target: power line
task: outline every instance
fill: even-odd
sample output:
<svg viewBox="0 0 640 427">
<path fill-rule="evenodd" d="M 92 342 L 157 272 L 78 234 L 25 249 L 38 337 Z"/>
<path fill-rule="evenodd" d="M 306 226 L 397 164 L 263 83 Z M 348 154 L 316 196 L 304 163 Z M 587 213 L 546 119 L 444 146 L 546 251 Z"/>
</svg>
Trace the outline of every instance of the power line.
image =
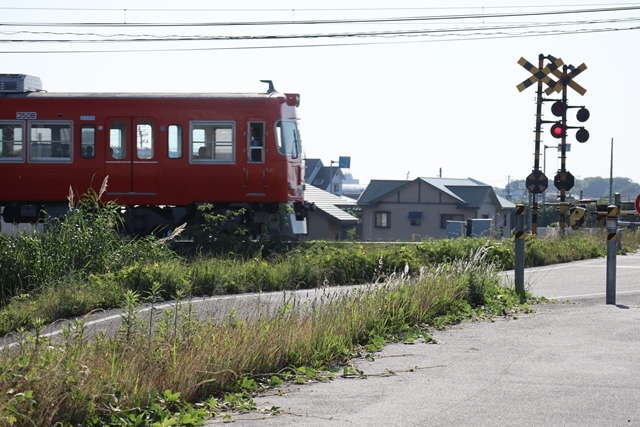
<svg viewBox="0 0 640 427">
<path fill-rule="evenodd" d="M 560 7 L 573 6 L 575 7 L 614 6 L 609 3 L 584 3 L 586 4 L 558 5 L 523 5 L 501 6 L 463 6 L 431 7 L 400 7 L 348 8 L 236 8 L 167 8 L 100 8 L 36 7 L 12 6 L 0 7 L 0 10 L 55 11 L 108 11 L 119 12 L 124 10 L 128 11 L 143 12 L 202 12 L 206 11 L 225 12 L 262 12 L 266 11 L 287 12 L 295 11 L 306 12 L 322 12 L 335 11 L 339 12 L 348 11 L 376 11 L 419 10 L 443 10 L 480 9 L 525 8 Z M 615 5 L 627 5 L 636 3 L 618 3 Z"/>
<path fill-rule="evenodd" d="M 636 27 L 622 28 L 605 28 L 564 31 L 560 30 L 554 31 L 526 33 L 521 34 L 489 33 L 479 33 L 475 35 L 461 35 L 460 38 L 450 39 L 398 41 L 362 42 L 338 43 L 312 44 L 282 45 L 250 46 L 216 47 L 163 48 L 125 49 L 85 50 L 51 50 L 29 51 L 0 51 L 0 54 L 66 54 L 109 53 L 138 53 L 161 52 L 181 52 L 204 51 L 250 50 L 275 49 L 308 48 L 362 46 L 392 44 L 408 44 L 434 42 L 447 42 L 468 41 L 534 37 L 556 35 L 574 35 L 594 33 L 628 31 L 635 30 L 640 30 L 640 26 Z"/>
<path fill-rule="evenodd" d="M 591 9 L 578 9 L 554 11 L 530 12 L 516 12 L 500 13 L 427 16 L 354 19 L 328 20 L 270 21 L 213 22 L 164 23 L 102 23 L 98 22 L 88 23 L 58 23 L 54 22 L 46 23 L 26 22 L 22 23 L 8 22 L 0 23 L 0 27 L 5 26 L 38 27 L 36 26 L 53 27 L 125 27 L 129 28 L 138 27 L 202 27 L 235 26 L 271 26 L 294 25 L 346 24 L 365 23 L 424 22 L 436 21 L 499 18 L 532 17 L 572 14 L 583 14 L 640 10 L 640 5 L 613 7 L 606 7 Z"/>
<path fill-rule="evenodd" d="M 628 18 L 586 21 L 568 21 L 545 23 L 535 23 L 512 25 L 488 25 L 472 27 L 437 29 L 398 30 L 390 31 L 365 31 L 342 33 L 329 33 L 286 35 L 236 36 L 184 35 L 144 35 L 122 34 L 101 35 L 96 33 L 68 33 L 46 32 L 16 32 L 37 35 L 63 35 L 100 37 L 100 39 L 14 39 L 0 40 L 0 43 L 100 43 L 145 42 L 205 41 L 285 40 L 292 39 L 347 38 L 362 37 L 403 37 L 436 36 L 443 37 L 450 36 L 465 32 L 474 32 L 481 34 L 488 31 L 511 30 L 522 30 L 548 27 L 586 25 L 597 25 L 617 23 L 635 22 L 640 20 L 639 18 Z M 116 39 L 102 39 L 107 37 Z"/>
<path fill-rule="evenodd" d="M 0 32 L 6 35 L 27 34 L 31 35 L 62 36 L 67 38 L 0 38 L 0 43 L 18 44 L 53 43 L 78 44 L 173 42 L 231 42 L 260 41 L 279 42 L 287 40 L 322 39 L 385 38 L 385 41 L 373 42 L 366 40 L 348 43 L 342 42 L 290 45 L 174 48 L 110 50 L 106 49 L 86 50 L 52 50 L 6 51 L 1 53 L 57 53 L 183 51 L 206 50 L 257 49 L 346 46 L 398 43 L 397 38 L 415 38 L 407 43 L 461 40 L 482 40 L 498 38 L 531 37 L 553 35 L 563 35 L 635 30 L 637 27 L 565 29 L 581 25 L 591 26 L 630 23 L 640 20 L 634 17 L 591 20 L 552 22 L 534 22 L 511 24 L 484 23 L 489 18 L 533 17 L 555 15 L 636 10 L 640 9 L 640 5 L 610 7 L 540 12 L 426 16 L 395 18 L 299 21 L 292 24 L 306 23 L 311 24 L 409 24 L 413 25 L 438 23 L 444 20 L 482 18 L 483 22 L 456 28 L 430 29 L 400 29 L 385 31 L 357 31 L 302 34 L 244 35 L 167 35 L 105 34 L 80 32 L 36 31 L 21 30 Z M 158 24 L 126 24 L 128 28 L 144 27 L 149 25 L 166 27 L 177 26 L 202 26 L 215 27 L 219 25 L 273 25 L 276 21 L 258 22 Z M 91 24 L 67 24 L 57 23 L 50 25 L 71 27 L 88 26 Z M 49 26 L 44 23 L 33 23 L 20 26 Z M 0 27 L 10 27 L 15 24 L 0 23 Z M 124 26 L 121 24 L 103 24 L 110 26 Z M 559 26 L 564 28 L 561 30 L 551 29 Z M 293 22 L 277 21 L 289 24 Z M 90 37 L 83 40 L 79 37 Z"/>
</svg>

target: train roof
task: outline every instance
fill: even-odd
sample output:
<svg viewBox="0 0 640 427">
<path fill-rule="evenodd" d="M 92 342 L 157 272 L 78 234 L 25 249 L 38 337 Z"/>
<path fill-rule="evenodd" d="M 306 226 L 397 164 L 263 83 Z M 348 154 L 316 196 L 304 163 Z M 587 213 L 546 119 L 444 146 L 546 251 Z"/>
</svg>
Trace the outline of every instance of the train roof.
<svg viewBox="0 0 640 427">
<path fill-rule="evenodd" d="M 0 98 L 212 98 L 219 99 L 266 98 L 283 97 L 286 95 L 276 92 L 268 93 L 180 93 L 176 92 L 170 93 L 153 93 L 131 92 L 51 92 L 40 91 L 36 92 L 0 93 Z"/>
<path fill-rule="evenodd" d="M 284 98 L 289 105 L 299 105 L 299 94 L 280 93 L 276 91 L 271 80 L 260 80 L 268 85 L 267 93 L 184 93 L 178 92 L 162 93 L 122 92 L 48 92 L 43 89 L 41 81 L 39 77 L 22 74 L 0 74 L 0 98 L 74 99 L 192 99 L 217 99 L 221 100 L 230 99 L 238 100 L 245 99 L 255 99 Z"/>
</svg>

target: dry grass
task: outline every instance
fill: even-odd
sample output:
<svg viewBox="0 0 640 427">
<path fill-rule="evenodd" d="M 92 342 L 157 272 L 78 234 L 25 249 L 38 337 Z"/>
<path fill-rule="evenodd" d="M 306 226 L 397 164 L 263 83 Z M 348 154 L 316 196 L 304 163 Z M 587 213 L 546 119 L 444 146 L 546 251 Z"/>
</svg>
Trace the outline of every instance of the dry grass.
<svg viewBox="0 0 640 427">
<path fill-rule="evenodd" d="M 497 287 L 496 274 L 476 257 L 468 261 L 419 272 L 413 278 L 407 273 L 393 275 L 383 282 L 343 293 L 325 293 L 309 302 L 289 296 L 276 308 L 265 308 L 264 313 L 246 320 L 233 313 L 220 321 L 196 321 L 191 318 L 188 304 L 179 303 L 163 315 L 152 330 L 133 313 L 125 311 L 124 316 L 130 316 L 127 329 L 116 337 L 100 336 L 88 343 L 81 321 L 65 331 L 62 342 L 53 344 L 35 334 L 23 337 L 21 345 L 0 355 L 0 394 L 8 398 L 0 405 L 0 425 L 14 419 L 14 425 L 86 425 L 92 420 L 97 425 L 120 416 L 139 413 L 152 406 L 154 395 L 165 390 L 179 391 L 184 402 L 201 402 L 212 396 L 220 397 L 226 392 L 238 391 L 240 381 L 248 376 L 257 380 L 295 371 L 300 366 L 326 367 L 346 362 L 358 346 L 366 344 L 374 337 L 398 334 L 410 326 L 427 324 L 439 316 L 449 314 L 468 315 L 471 309 L 465 299 L 470 295 L 471 281 L 476 285 L 483 281 Z"/>
</svg>

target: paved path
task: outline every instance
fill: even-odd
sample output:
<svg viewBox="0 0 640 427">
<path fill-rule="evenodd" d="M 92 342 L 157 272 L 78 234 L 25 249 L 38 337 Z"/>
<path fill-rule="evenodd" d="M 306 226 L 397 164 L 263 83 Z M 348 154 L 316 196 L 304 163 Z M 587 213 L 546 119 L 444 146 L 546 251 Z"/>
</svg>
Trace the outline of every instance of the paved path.
<svg viewBox="0 0 640 427">
<path fill-rule="evenodd" d="M 617 256 L 617 305 L 605 305 L 606 264 L 604 259 L 593 260 L 526 270 L 525 280 L 530 291 L 535 295 L 558 299 L 565 302 L 537 306 L 535 313 L 520 316 L 516 319 L 498 319 L 494 322 L 468 323 L 432 334 L 438 344 L 388 345 L 372 362 L 361 360 L 356 364 L 367 376 L 363 379 L 337 379 L 328 383 L 314 383 L 282 388 L 282 395 L 273 392 L 255 399 L 261 408 L 280 407 L 285 414 L 273 416 L 256 413 L 233 415 L 235 426 L 463 426 L 595 426 L 640 425 L 640 255 Z M 213 419 L 206 425 L 214 425 L 223 421 Z"/>
</svg>

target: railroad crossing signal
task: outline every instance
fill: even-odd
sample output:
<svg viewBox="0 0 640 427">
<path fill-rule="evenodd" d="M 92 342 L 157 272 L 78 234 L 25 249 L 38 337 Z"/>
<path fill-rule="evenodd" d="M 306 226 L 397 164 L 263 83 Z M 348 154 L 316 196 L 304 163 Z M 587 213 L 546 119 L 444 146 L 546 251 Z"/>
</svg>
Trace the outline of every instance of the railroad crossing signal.
<svg viewBox="0 0 640 427">
<path fill-rule="evenodd" d="M 573 175 L 567 171 L 559 172 L 555 175 L 554 180 L 554 186 L 559 190 L 563 190 L 567 191 L 571 189 L 575 184 L 575 179 Z"/>
<path fill-rule="evenodd" d="M 580 143 L 589 140 L 589 133 L 584 127 L 568 126 L 566 118 L 568 108 L 580 108 L 577 117 L 580 122 L 586 121 L 589 117 L 589 112 L 583 107 L 571 107 L 567 105 L 567 87 L 570 87 L 582 96 L 587 90 L 574 81 L 575 77 L 587 69 L 584 63 L 576 68 L 570 65 L 565 65 L 562 59 L 547 55 L 540 54 L 537 67 L 521 57 L 518 63 L 533 75 L 516 86 L 520 92 L 537 82 L 535 144 L 534 171 L 527 177 L 526 186 L 532 194 L 532 233 L 536 234 L 536 216 L 537 209 L 536 194 L 544 191 L 548 185 L 548 180 L 539 169 L 539 161 L 541 128 L 543 123 L 552 123 L 551 132 L 552 136 L 561 140 L 561 166 L 554 180 L 554 184 L 560 191 L 560 230 L 564 233 L 565 215 L 568 210 L 565 200 L 565 192 L 573 187 L 575 183 L 574 177 L 567 171 L 565 166 L 566 152 L 569 145 L 566 143 L 567 129 L 577 129 L 576 138 Z M 548 86 L 544 92 L 548 95 L 554 92 L 562 92 L 562 99 L 555 102 L 552 107 L 552 113 L 560 119 L 556 121 L 548 121 L 542 120 L 542 103 L 551 99 L 543 99 L 543 84 Z M 550 62 L 543 68 L 545 60 Z M 554 80 L 551 75 L 559 79 Z"/>
<path fill-rule="evenodd" d="M 566 136 L 566 126 L 559 122 L 556 122 L 551 128 L 550 130 L 551 134 L 554 138 L 561 138 Z"/>
<path fill-rule="evenodd" d="M 539 194 L 543 192 L 547 189 L 548 185 L 548 179 L 541 170 L 534 170 L 526 179 L 526 186 L 529 191 L 534 194 Z"/>
<path fill-rule="evenodd" d="M 517 63 L 532 73 L 532 76 L 525 80 L 516 87 L 521 92 L 538 81 L 541 81 L 549 86 L 548 90 L 551 87 L 555 88 L 558 83 L 549 77 L 549 74 L 555 71 L 565 63 L 560 58 L 556 59 L 541 70 L 540 70 L 524 58 L 522 56 Z"/>
<path fill-rule="evenodd" d="M 563 72 L 557 69 L 551 70 L 551 73 L 559 79 L 558 81 L 551 80 L 548 84 L 549 88 L 545 89 L 545 94 L 550 95 L 554 91 L 559 93 L 563 88 L 565 86 L 569 86 L 581 95 L 585 95 L 586 91 L 587 90 L 573 80 L 576 76 L 586 70 L 587 66 L 583 63 L 576 68 L 573 68 L 570 72 L 563 76 Z"/>
<path fill-rule="evenodd" d="M 558 100 L 552 104 L 551 111 L 554 116 L 561 118 L 561 121 L 556 122 L 551 128 L 551 135 L 556 138 L 561 138 L 566 137 L 566 130 L 570 128 L 577 128 L 576 137 L 577 141 L 583 143 L 589 139 L 589 132 L 583 127 L 572 127 L 566 125 L 566 115 L 569 108 L 579 108 L 576 117 L 579 122 L 586 122 L 590 116 L 590 112 L 583 106 L 578 107 L 568 106 L 566 102 L 562 100 Z"/>
</svg>

